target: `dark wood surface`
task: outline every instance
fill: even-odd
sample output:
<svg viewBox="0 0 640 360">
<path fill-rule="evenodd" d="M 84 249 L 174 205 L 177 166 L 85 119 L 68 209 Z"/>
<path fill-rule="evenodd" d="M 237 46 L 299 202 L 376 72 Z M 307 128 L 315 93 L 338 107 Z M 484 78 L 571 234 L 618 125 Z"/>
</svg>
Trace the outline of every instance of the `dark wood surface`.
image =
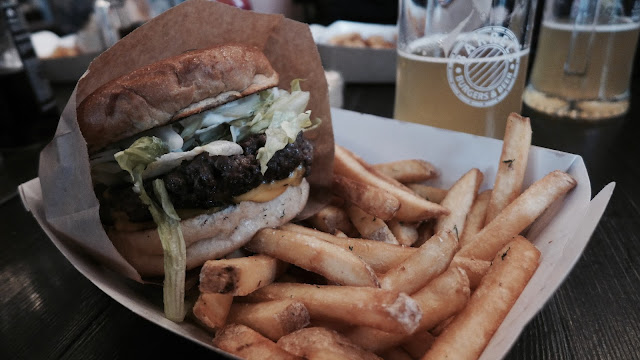
<svg viewBox="0 0 640 360">
<path fill-rule="evenodd" d="M 2 154 L 0 179 L 0 359 L 66 359 L 163 358 L 174 352 L 187 359 L 201 358 L 216 359 L 217 355 L 202 347 L 158 327 L 128 310 L 102 292 L 78 272 L 58 251 L 23 207 L 15 191 L 15 185 L 36 176 L 37 152 L 32 150 Z M 598 144 L 599 148 L 590 150 L 585 146 L 594 194 L 612 180 L 617 183 L 612 200 L 583 255 L 568 278 L 544 308 L 526 328 L 506 359 L 640 359 L 640 172 L 639 111 L 640 91 L 634 84 L 632 112 L 608 141 L 590 142 Z M 392 116 L 394 85 L 348 85 L 345 90 L 345 108 L 388 117 Z M 61 88 L 59 93 L 63 103 L 70 89 Z"/>
</svg>

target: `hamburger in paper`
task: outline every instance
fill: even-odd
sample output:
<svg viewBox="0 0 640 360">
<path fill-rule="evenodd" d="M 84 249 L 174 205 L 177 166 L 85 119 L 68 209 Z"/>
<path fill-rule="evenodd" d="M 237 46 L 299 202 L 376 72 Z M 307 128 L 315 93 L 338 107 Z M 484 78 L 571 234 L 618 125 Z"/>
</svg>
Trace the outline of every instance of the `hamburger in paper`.
<svg viewBox="0 0 640 360">
<path fill-rule="evenodd" d="M 276 15 L 262 15 L 207 1 L 192 0 L 172 9 L 130 34 L 96 59 L 80 81 L 65 111 L 55 139 L 43 152 L 40 172 L 47 216 L 56 230 L 110 268 L 139 281 L 151 276 L 164 276 L 164 302 L 167 318 L 179 321 L 184 317 L 184 290 L 185 272 L 200 266 L 207 260 L 220 258 L 242 247 L 259 229 L 278 226 L 293 219 L 308 216 L 329 199 L 322 195 L 330 182 L 333 142 L 326 81 L 315 45 L 306 26 Z M 184 25 L 175 26 L 176 18 Z M 78 168 L 72 172 L 63 169 Z"/>
</svg>

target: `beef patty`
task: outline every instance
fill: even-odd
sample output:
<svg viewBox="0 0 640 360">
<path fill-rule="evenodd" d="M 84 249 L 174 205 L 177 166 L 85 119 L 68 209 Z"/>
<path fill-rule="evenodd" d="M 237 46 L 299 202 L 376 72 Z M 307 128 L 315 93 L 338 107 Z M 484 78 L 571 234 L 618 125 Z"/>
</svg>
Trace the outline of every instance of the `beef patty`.
<svg viewBox="0 0 640 360">
<path fill-rule="evenodd" d="M 233 204 L 233 197 L 240 195 L 264 183 L 287 178 L 301 165 L 305 171 L 305 176 L 309 175 L 312 162 L 312 144 L 303 137 L 301 132 L 294 142 L 277 152 L 268 163 L 268 168 L 264 175 L 260 172 L 260 165 L 256 157 L 258 149 L 264 146 L 266 139 L 264 134 L 253 135 L 238 143 L 244 150 L 242 155 L 224 156 L 212 156 L 205 152 L 188 161 L 184 161 L 171 171 L 161 176 L 175 209 L 208 209 Z M 125 213 L 131 222 L 142 222 L 151 221 L 152 217 L 147 208 L 133 191 L 131 185 L 110 188 L 100 193 L 101 210 L 111 210 Z M 111 211 L 100 211 L 104 224 L 112 224 Z M 153 197 L 151 182 L 155 179 L 147 179 L 144 184 L 148 194 Z"/>
</svg>

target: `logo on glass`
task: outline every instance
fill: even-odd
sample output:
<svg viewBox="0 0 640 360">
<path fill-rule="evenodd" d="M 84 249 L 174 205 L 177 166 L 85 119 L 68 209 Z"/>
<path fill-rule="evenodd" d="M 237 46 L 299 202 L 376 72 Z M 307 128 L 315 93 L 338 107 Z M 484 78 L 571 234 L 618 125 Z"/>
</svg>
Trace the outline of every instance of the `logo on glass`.
<svg viewBox="0 0 640 360">
<path fill-rule="evenodd" d="M 451 50 L 449 57 L 452 61 L 447 66 L 447 76 L 450 87 L 456 96 L 466 104 L 476 107 L 489 107 L 501 102 L 509 93 L 514 86 L 520 65 L 520 45 L 514 33 L 509 29 L 498 26 L 487 26 L 470 33 L 462 34 Z"/>
</svg>

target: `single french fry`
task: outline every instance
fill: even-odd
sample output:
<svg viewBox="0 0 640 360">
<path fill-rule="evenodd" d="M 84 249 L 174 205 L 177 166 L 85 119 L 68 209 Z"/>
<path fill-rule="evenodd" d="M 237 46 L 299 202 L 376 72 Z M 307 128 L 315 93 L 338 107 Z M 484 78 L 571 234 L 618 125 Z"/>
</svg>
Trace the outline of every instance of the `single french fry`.
<svg viewBox="0 0 640 360">
<path fill-rule="evenodd" d="M 391 220 L 400 206 L 400 202 L 388 192 L 377 187 L 350 179 L 339 175 L 334 175 L 332 191 L 339 196 L 360 208 L 367 213 L 383 220 Z"/>
<path fill-rule="evenodd" d="M 355 205 L 347 205 L 346 211 L 351 221 L 363 238 L 372 240 L 381 241 L 386 243 L 398 245 L 399 243 L 385 222 L 381 219 L 367 213 Z"/>
<path fill-rule="evenodd" d="M 470 287 L 472 290 L 476 289 L 482 279 L 489 269 L 491 262 L 489 261 L 477 259 L 472 259 L 464 257 L 459 256 L 455 256 L 450 265 L 452 267 L 459 267 L 465 270 L 470 282 Z"/>
<path fill-rule="evenodd" d="M 334 244 L 352 252 L 363 260 L 377 273 L 385 273 L 403 261 L 418 249 L 413 248 L 398 246 L 381 242 L 362 239 L 350 238 L 346 238 L 329 234 L 302 226 L 289 223 L 280 227 L 281 229 L 300 233 L 315 237 Z"/>
<path fill-rule="evenodd" d="M 294 332 L 283 337 L 278 340 L 277 345 L 291 353 L 306 359 L 338 359 L 369 360 L 383 360 L 375 354 L 364 350 L 355 345 L 342 335 L 332 330 L 320 327 L 309 327 Z"/>
<path fill-rule="evenodd" d="M 435 233 L 444 230 L 450 230 L 455 232 L 458 239 L 464 230 L 467 215 L 470 211 L 477 194 L 480 185 L 483 179 L 483 174 L 479 170 L 474 168 L 465 173 L 449 190 L 445 197 L 440 204 L 450 210 L 449 215 L 439 217 L 436 222 L 434 229 Z"/>
<path fill-rule="evenodd" d="M 442 215 L 448 214 L 449 210 L 437 204 L 430 202 L 410 191 L 390 183 L 375 175 L 362 165 L 353 154 L 344 148 L 336 145 L 335 150 L 334 169 L 334 173 L 386 190 L 399 200 L 401 205 L 400 208 L 396 214 L 396 218 L 403 221 L 415 222 L 424 220 Z"/>
<path fill-rule="evenodd" d="M 436 339 L 429 331 L 423 330 L 415 333 L 411 336 L 411 338 L 400 345 L 413 359 L 418 359 L 422 357 L 428 350 Z"/>
<path fill-rule="evenodd" d="M 297 330 L 306 327 L 310 322 L 310 317 L 308 311 L 302 302 L 289 299 L 278 300 L 256 303 L 232 303 L 227 319 L 227 323 L 235 323 L 245 325 L 257 331 L 271 340 L 276 341 L 283 336 Z"/>
<path fill-rule="evenodd" d="M 244 359 L 251 360 L 275 359 L 290 360 L 301 360 L 303 359 L 286 351 L 275 343 L 254 330 L 244 325 L 236 324 L 230 324 L 217 332 L 212 342 L 215 347 Z"/>
<path fill-rule="evenodd" d="M 257 255 L 230 259 L 207 260 L 200 270 L 200 283 L 199 288 L 202 293 L 229 293 L 238 296 L 246 295 L 263 286 L 267 285 L 275 280 L 289 265 L 270 256 L 262 255 Z"/>
<path fill-rule="evenodd" d="M 402 183 L 417 183 L 425 181 L 435 177 L 438 175 L 434 166 L 429 162 L 419 159 L 408 159 L 406 160 L 401 160 L 383 163 L 380 163 L 372 165 L 375 169 L 396 180 Z"/>
<path fill-rule="evenodd" d="M 250 251 L 268 255 L 324 276 L 329 280 L 343 285 L 379 287 L 379 281 L 374 271 L 361 259 L 352 253 L 338 246 L 308 235 L 277 229 L 261 229 L 244 247 Z"/>
<path fill-rule="evenodd" d="M 436 337 L 442 334 L 448 325 L 452 322 L 455 317 L 454 315 L 438 324 L 437 326 L 430 330 L 430 333 L 435 337 Z"/>
<path fill-rule="evenodd" d="M 445 230 L 437 233 L 429 240 L 419 247 L 417 251 L 400 264 L 383 275 L 380 279 L 381 288 L 390 290 L 401 291 L 408 294 L 412 294 L 424 287 L 429 282 L 447 269 L 458 248 L 457 240 L 452 231 Z"/>
<path fill-rule="evenodd" d="M 576 185 L 576 180 L 566 173 L 555 170 L 533 184 L 499 213 L 497 217 L 483 228 L 468 244 L 461 248 L 456 256 L 466 257 L 474 259 L 491 260 L 502 247 L 532 223 L 537 218 L 555 201 L 564 195 Z"/>
<path fill-rule="evenodd" d="M 486 211 L 491 194 L 491 190 L 486 190 L 478 194 L 467 217 L 464 228 L 461 234 L 459 242 L 461 247 L 465 245 L 484 227 L 484 223 L 486 216 Z"/>
<path fill-rule="evenodd" d="M 441 322 L 462 310 L 468 301 L 470 295 L 469 282 L 464 270 L 457 268 L 450 268 L 433 280 L 426 286 L 412 296 L 422 310 L 422 317 L 415 331 L 425 331 L 432 328 Z M 399 345 L 411 339 L 411 334 L 390 333 L 376 328 L 364 326 L 359 326 L 352 329 L 345 331 L 345 335 L 355 344 L 370 351 L 377 352 Z"/>
<path fill-rule="evenodd" d="M 521 116 L 515 113 L 511 113 L 508 117 L 505 132 L 502 150 L 494 184 L 486 215 L 485 225 L 489 223 L 509 204 L 521 193 L 531 142 L 532 132 L 529 118 Z"/>
<path fill-rule="evenodd" d="M 432 186 L 416 183 L 408 184 L 407 185 L 409 188 L 421 197 L 429 201 L 440 204 L 446 195 L 448 190 Z"/>
<path fill-rule="evenodd" d="M 436 340 L 431 348 L 423 358 L 423 360 L 448 358 L 461 360 L 478 358 L 520 295 L 538 267 L 540 252 L 527 240 L 521 236 L 517 237 L 500 250 L 493 260 L 492 266 L 472 295 L 467 306 L 453 320 Z"/>
<path fill-rule="evenodd" d="M 317 319 L 321 320 L 325 319 L 343 321 L 353 325 L 361 325 L 382 329 L 389 332 L 407 334 L 412 333 L 420 322 L 421 316 L 421 309 L 411 297 L 403 293 L 375 288 L 365 287 L 342 286 L 278 283 L 273 283 L 254 292 L 242 299 L 246 301 L 255 302 L 289 298 L 301 301 L 309 311 L 312 321 Z"/>
<path fill-rule="evenodd" d="M 405 350 L 401 347 L 395 347 L 387 349 L 380 353 L 380 356 L 385 360 L 413 360 L 413 357 Z"/>
<path fill-rule="evenodd" d="M 342 207 L 340 207 L 333 205 L 327 205 L 318 212 L 307 219 L 307 222 L 312 226 L 322 231 L 333 234 L 340 231 L 354 237 L 359 235 L 356 229 L 351 222 L 347 214 Z"/>
<path fill-rule="evenodd" d="M 229 294 L 211 294 L 201 293 L 198 298 L 192 310 L 194 315 L 199 323 L 203 325 L 210 330 L 217 330 L 224 326 L 229 313 L 233 298 L 233 295 Z"/>
<path fill-rule="evenodd" d="M 413 245 L 417 241 L 419 236 L 418 231 L 418 223 L 408 223 L 400 221 L 396 219 L 391 220 L 387 221 L 387 225 L 390 230 L 393 234 L 400 245 L 409 246 Z"/>
</svg>

